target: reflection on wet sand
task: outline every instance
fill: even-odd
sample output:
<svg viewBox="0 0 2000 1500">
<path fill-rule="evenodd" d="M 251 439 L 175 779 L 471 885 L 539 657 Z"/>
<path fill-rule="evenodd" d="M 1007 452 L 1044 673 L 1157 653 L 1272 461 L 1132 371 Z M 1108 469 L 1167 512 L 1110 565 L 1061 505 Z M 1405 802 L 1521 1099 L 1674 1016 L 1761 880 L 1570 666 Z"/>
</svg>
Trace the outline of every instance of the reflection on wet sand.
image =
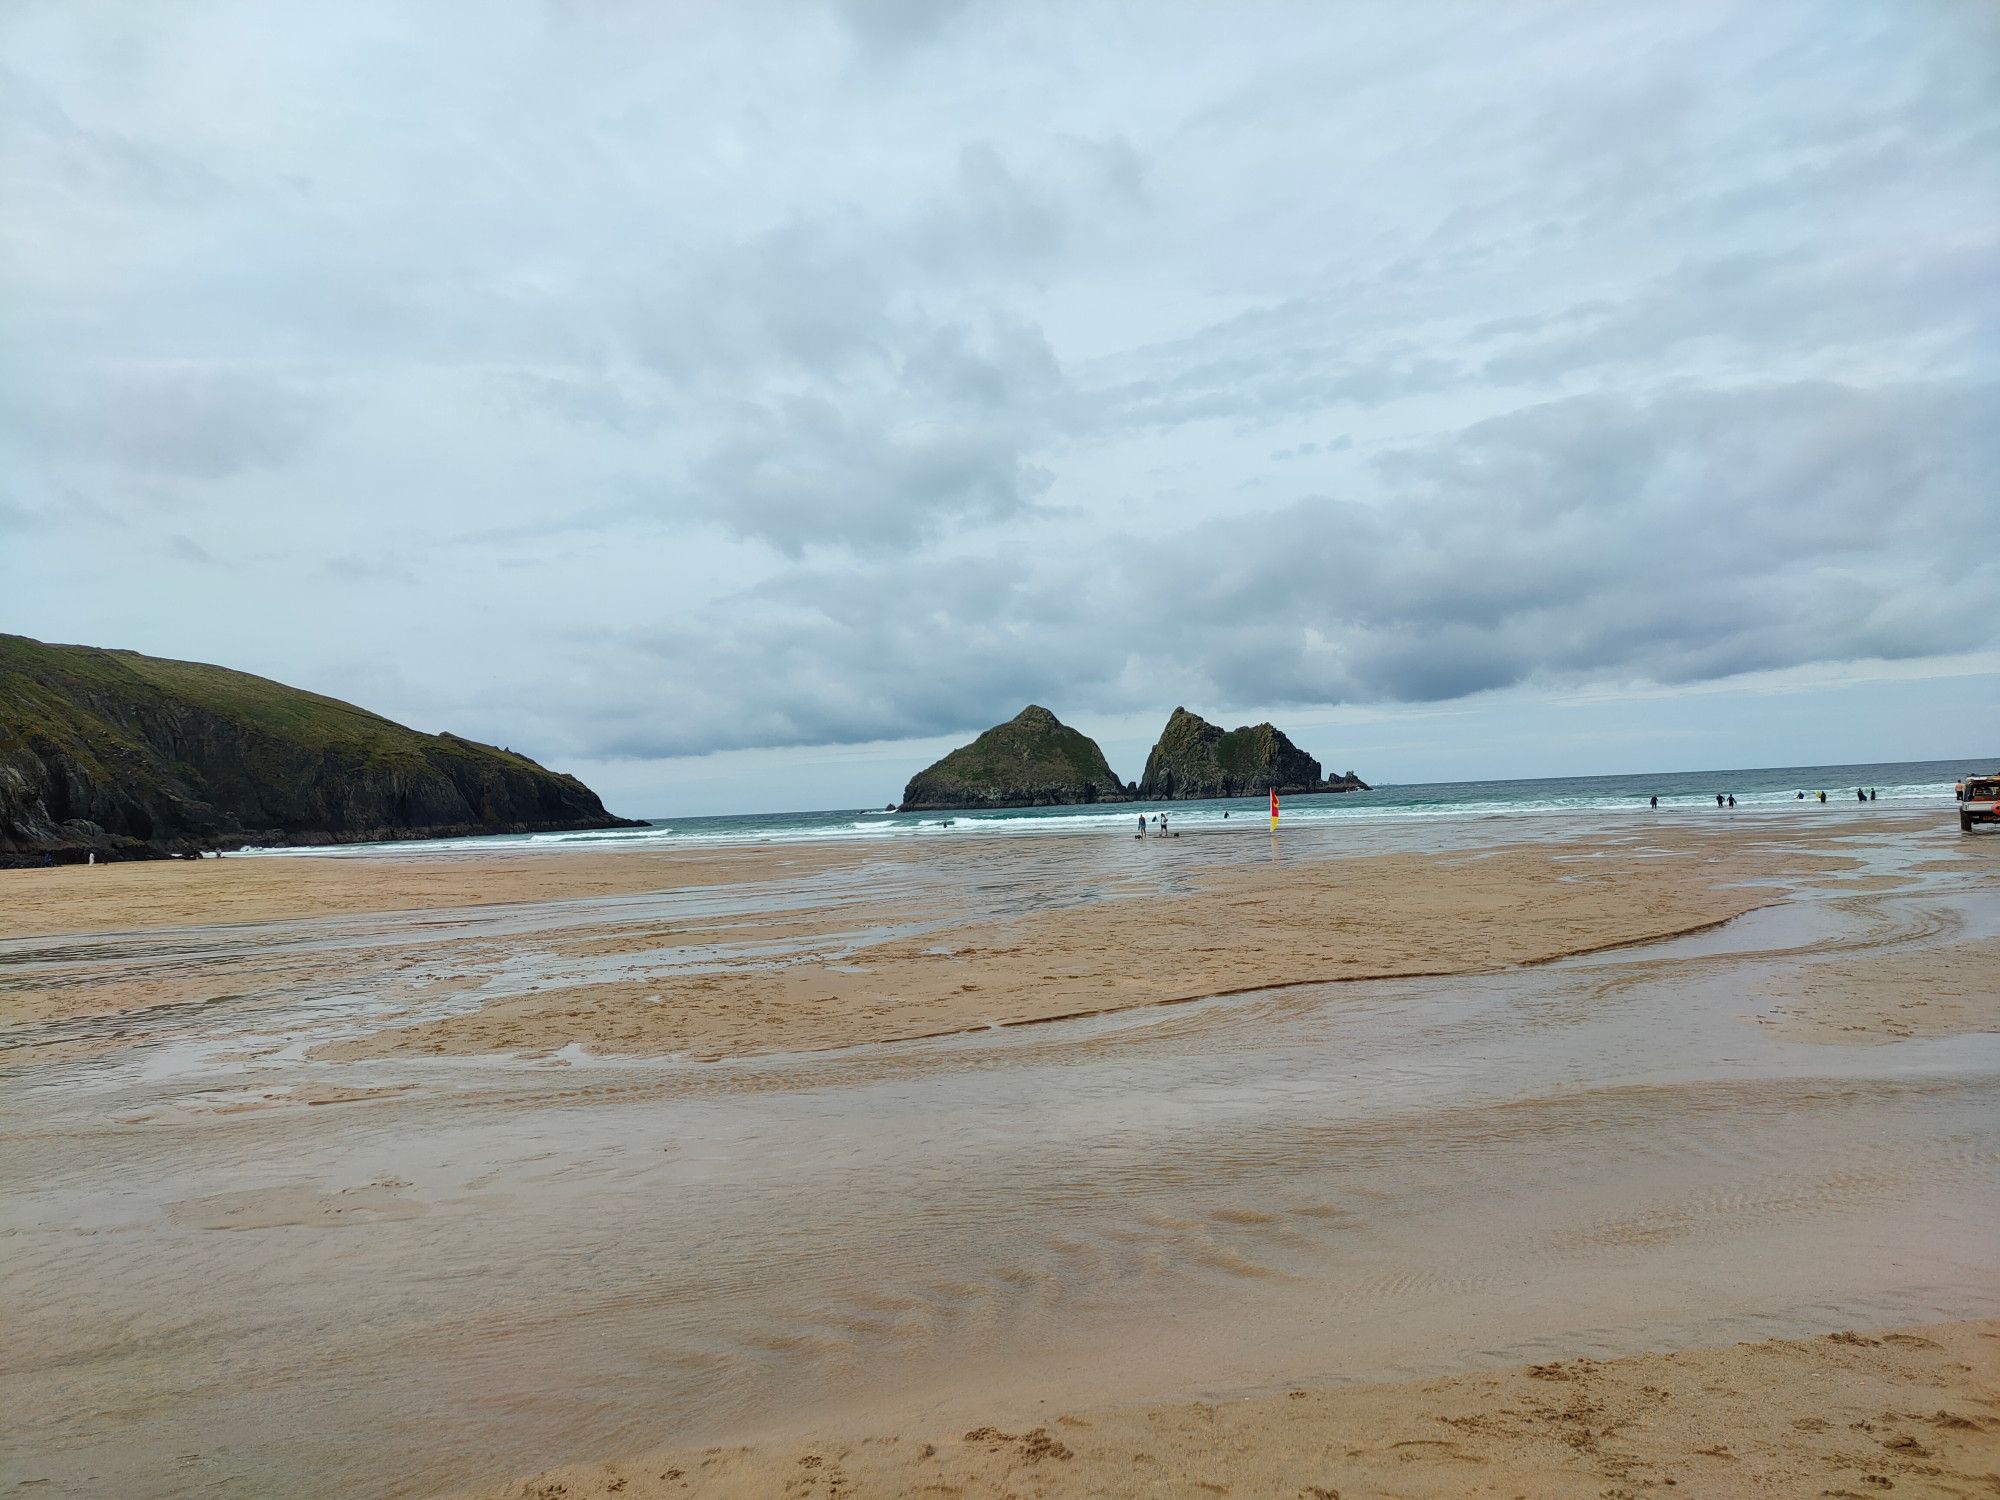
<svg viewBox="0 0 2000 1500">
<path fill-rule="evenodd" d="M 313 1020 L 340 1011 L 338 988 L 292 997 L 284 1014 L 204 1006 L 90 1056 L 17 1067 L 0 1102 L 10 1334 L 0 1371 L 9 1477 L 80 1495 L 423 1494 L 641 1449 L 844 1423 L 1032 1417 L 1037 1410 L 1261 1390 L 2000 1312 L 1992 1247 L 2000 1241 L 2000 1043 L 1992 998 L 1944 1034 L 1825 1046 L 1758 1022 L 1810 1000 L 1816 967 L 1988 952 L 2000 930 L 1994 862 L 1909 829 L 1844 843 L 1851 870 L 1798 863 L 1794 900 L 1684 938 L 1499 972 L 1305 986 L 1039 1026 L 851 1049 L 698 1063 L 564 1051 L 545 1059 L 386 1057 L 335 1064 L 306 1057 Z M 338 919 L 303 936 L 380 975 L 415 922 Z M 181 930 L 123 943 L 161 966 L 201 962 L 229 938 Z M 62 962 L 116 965 L 108 945 L 77 937 Z M 481 943 L 524 915 L 498 907 L 474 918 Z"/>
</svg>

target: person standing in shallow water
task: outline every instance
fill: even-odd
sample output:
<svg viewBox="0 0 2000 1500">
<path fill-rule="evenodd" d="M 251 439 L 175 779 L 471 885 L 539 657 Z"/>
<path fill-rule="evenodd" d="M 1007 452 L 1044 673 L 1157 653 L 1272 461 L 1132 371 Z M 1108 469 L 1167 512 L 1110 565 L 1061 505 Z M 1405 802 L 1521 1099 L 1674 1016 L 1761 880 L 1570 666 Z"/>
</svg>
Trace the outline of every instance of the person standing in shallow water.
<svg viewBox="0 0 2000 1500">
<path fill-rule="evenodd" d="M 1147 816 L 1141 813 L 1138 817 L 1138 830 L 1137 837 L 1142 839 L 1146 836 L 1147 826 Z"/>
<path fill-rule="evenodd" d="M 1657 809 L 1659 805 L 1659 800 L 1657 795 L 1652 795 L 1649 800 L 1651 808 Z"/>
</svg>

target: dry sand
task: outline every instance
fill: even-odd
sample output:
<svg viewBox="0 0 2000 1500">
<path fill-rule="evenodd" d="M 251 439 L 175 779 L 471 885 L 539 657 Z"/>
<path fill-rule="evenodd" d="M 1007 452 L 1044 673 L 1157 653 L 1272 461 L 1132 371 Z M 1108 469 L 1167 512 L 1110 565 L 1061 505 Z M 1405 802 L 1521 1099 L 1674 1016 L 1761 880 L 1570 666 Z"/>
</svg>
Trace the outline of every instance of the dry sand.
<svg viewBox="0 0 2000 1500">
<path fill-rule="evenodd" d="M 1500 1496 L 1626 1500 L 1643 1492 L 1712 1496 L 1989 1496 L 2000 1493 L 2000 1322 L 1966 1322 L 1875 1334 L 1853 1333 L 1597 1361 L 1573 1360 L 1487 1374 L 1293 1392 L 1236 1401 L 1064 1414 L 952 1432 L 849 1433 L 780 1444 L 673 1452 L 557 1470 L 489 1492 L 494 1500 L 652 1500 L 662 1497 L 940 1497 L 1297 1497 L 1302 1500 Z"/>
</svg>

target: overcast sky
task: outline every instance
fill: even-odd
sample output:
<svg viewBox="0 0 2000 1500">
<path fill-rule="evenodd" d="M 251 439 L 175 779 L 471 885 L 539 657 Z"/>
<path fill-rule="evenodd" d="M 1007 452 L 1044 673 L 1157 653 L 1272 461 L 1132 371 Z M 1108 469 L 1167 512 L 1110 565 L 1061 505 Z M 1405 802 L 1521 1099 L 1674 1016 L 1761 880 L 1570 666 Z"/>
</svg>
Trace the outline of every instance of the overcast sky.
<svg viewBox="0 0 2000 1500">
<path fill-rule="evenodd" d="M 2000 744 L 2000 5 L 1963 3 L 1093 5 L 508 3 L 25 3 L 0 22 L 0 630 L 222 662 L 531 753 L 641 814 L 878 803 L 949 743 L 1038 701 L 1099 737 L 1128 777 L 1171 708 L 1279 721 L 1333 768 L 1399 780 L 1961 755 Z"/>
</svg>

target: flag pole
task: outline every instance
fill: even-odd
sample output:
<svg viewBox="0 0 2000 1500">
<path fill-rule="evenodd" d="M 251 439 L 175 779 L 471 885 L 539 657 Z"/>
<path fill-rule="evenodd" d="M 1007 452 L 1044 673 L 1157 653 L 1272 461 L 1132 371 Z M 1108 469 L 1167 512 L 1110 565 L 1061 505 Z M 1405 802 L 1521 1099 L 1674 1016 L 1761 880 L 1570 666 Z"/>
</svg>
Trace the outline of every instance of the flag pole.
<svg viewBox="0 0 2000 1500">
<path fill-rule="evenodd" d="M 1270 794 L 1270 810 L 1271 830 L 1274 834 L 1278 830 L 1279 816 L 1279 798 L 1276 789 L 1272 788 Z"/>
</svg>

